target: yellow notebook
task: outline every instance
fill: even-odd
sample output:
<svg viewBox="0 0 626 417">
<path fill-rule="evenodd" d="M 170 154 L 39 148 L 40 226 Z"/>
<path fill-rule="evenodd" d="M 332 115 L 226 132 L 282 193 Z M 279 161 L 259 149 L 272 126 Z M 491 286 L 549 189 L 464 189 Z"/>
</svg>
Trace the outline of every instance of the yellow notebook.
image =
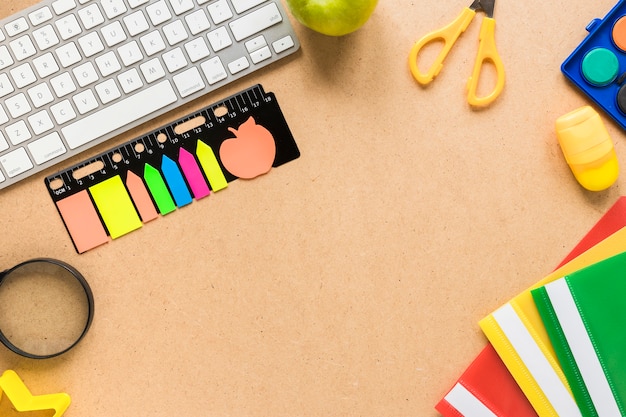
<svg viewBox="0 0 626 417">
<path fill-rule="evenodd" d="M 554 350 L 532 297 L 531 290 L 544 285 L 580 269 L 610 257 L 626 251 L 626 228 L 622 228 L 606 239 L 561 267 L 483 319 L 479 323 L 481 328 L 540 417 L 558 417 L 562 416 L 575 417 L 581 416 L 565 377 L 560 367 Z"/>
</svg>

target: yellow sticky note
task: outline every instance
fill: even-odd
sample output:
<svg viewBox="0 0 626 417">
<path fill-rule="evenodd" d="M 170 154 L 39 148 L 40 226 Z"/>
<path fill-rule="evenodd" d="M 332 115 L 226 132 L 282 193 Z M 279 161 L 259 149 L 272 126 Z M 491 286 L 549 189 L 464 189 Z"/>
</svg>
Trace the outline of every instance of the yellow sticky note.
<svg viewBox="0 0 626 417">
<path fill-rule="evenodd" d="M 212 191 L 215 192 L 225 188 L 229 185 L 221 169 L 214 153 L 210 146 L 199 140 L 197 143 L 197 155 L 201 166 L 209 182 Z"/>
<path fill-rule="evenodd" d="M 99 213 L 103 220 L 109 232 L 110 236 L 114 239 L 141 227 L 142 223 L 129 195 L 119 175 L 118 175 L 90 187 L 89 190 L 91 194 Z"/>
</svg>

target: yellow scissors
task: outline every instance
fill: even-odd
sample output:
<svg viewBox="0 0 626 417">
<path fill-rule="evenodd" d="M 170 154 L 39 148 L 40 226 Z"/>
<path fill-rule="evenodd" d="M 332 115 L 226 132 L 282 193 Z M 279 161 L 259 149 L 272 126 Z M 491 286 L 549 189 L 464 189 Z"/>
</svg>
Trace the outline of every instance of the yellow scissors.
<svg viewBox="0 0 626 417">
<path fill-rule="evenodd" d="M 438 30 L 429 33 L 414 44 L 409 57 L 409 63 L 412 74 L 420 84 L 425 85 L 431 82 L 443 67 L 443 62 L 453 45 L 471 22 L 478 10 L 485 13 L 481 26 L 479 38 L 479 46 L 472 74 L 468 81 L 468 101 L 471 106 L 486 106 L 495 100 L 501 92 L 504 86 L 504 67 L 496 49 L 494 33 L 495 29 L 495 21 L 493 17 L 495 0 L 474 0 L 471 6 L 464 8 L 460 15 L 448 25 Z M 444 42 L 443 48 L 427 72 L 422 74 L 417 65 L 417 57 L 420 50 L 430 43 L 440 40 Z M 494 89 L 487 95 L 478 97 L 476 93 L 481 70 L 485 62 L 492 62 L 496 72 L 496 83 Z"/>
</svg>

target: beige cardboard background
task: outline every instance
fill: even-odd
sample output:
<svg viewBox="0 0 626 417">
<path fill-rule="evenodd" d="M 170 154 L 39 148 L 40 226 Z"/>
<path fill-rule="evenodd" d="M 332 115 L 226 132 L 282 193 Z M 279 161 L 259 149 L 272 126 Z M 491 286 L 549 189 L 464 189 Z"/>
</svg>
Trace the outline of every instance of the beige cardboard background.
<svg viewBox="0 0 626 417">
<path fill-rule="evenodd" d="M 77 255 L 42 181 L 54 168 L 0 192 L 0 268 L 38 256 L 59 258 L 77 267 L 88 279 L 95 294 L 96 316 L 88 336 L 74 351 L 54 360 L 32 361 L 0 348 L 0 370 L 15 369 L 35 394 L 65 391 L 73 398 L 67 416 L 435 416 L 434 406 L 486 343 L 476 321 L 549 272 L 621 194 L 625 178 L 601 194 L 584 191 L 575 181 L 562 156 L 554 132 L 555 118 L 589 102 L 562 77 L 559 65 L 581 41 L 592 18 L 603 17 L 614 4 L 613 0 L 501 1 L 496 5 L 496 42 L 508 76 L 504 92 L 490 108 L 473 112 L 466 102 L 465 89 L 478 44 L 480 13 L 459 41 L 434 84 L 420 88 L 408 72 L 407 57 L 412 44 L 425 33 L 451 21 L 468 4 L 456 1 L 381 0 L 371 20 L 358 32 L 338 39 L 319 35 L 294 22 L 303 47 L 298 54 L 55 167 L 60 170 L 256 83 L 275 93 L 303 156 L 253 181 L 236 181 L 225 191 L 185 207 L 105 246 Z M 625 133 L 603 115 L 621 162 L 626 164 Z M 0 16 L 8 16 L 33 0 L 1 1 Z"/>
</svg>

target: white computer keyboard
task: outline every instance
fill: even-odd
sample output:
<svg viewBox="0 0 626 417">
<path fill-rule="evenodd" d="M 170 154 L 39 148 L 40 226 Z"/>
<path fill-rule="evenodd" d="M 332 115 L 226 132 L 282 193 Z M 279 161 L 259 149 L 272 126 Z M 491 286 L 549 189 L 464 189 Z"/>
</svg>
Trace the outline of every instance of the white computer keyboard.
<svg viewBox="0 0 626 417">
<path fill-rule="evenodd" d="M 299 43 L 280 0 L 46 0 L 0 21 L 0 189 L 10 185 L 152 118 L 233 81 L 296 51 Z"/>
</svg>

